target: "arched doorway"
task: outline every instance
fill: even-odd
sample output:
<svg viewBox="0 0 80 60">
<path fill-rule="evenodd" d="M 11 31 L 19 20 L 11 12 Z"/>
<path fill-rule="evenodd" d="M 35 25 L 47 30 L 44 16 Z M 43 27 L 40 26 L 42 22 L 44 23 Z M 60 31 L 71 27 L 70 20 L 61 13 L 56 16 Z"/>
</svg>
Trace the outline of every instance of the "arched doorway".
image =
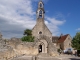
<svg viewBox="0 0 80 60">
<path fill-rule="evenodd" d="M 40 40 L 38 44 L 39 44 L 38 47 L 38 52 L 41 53 L 47 53 L 47 41 L 45 40 Z"/>
<path fill-rule="evenodd" d="M 42 51 L 42 45 L 39 45 L 39 53 L 43 52 Z"/>
</svg>

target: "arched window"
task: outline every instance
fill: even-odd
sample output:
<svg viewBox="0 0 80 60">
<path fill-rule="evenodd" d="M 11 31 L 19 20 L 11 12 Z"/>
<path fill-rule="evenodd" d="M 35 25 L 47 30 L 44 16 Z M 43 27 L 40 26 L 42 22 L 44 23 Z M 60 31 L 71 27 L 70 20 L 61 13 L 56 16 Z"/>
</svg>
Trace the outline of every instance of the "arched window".
<svg viewBox="0 0 80 60">
<path fill-rule="evenodd" d="M 42 4 L 40 2 L 40 6 L 42 9 Z"/>
<path fill-rule="evenodd" d="M 39 18 L 42 18 L 42 11 L 40 9 L 39 14 Z"/>
<path fill-rule="evenodd" d="M 42 11 L 40 9 L 39 14 L 42 15 Z"/>
</svg>

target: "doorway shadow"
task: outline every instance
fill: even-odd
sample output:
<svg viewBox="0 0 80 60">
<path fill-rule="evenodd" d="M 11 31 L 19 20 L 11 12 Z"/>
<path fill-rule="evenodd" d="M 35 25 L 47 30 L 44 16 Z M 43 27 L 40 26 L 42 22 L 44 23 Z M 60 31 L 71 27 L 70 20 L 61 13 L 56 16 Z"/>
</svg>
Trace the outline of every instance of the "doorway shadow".
<svg viewBox="0 0 80 60">
<path fill-rule="evenodd" d="M 43 52 L 42 51 L 42 45 L 39 45 L 39 53 Z"/>
</svg>

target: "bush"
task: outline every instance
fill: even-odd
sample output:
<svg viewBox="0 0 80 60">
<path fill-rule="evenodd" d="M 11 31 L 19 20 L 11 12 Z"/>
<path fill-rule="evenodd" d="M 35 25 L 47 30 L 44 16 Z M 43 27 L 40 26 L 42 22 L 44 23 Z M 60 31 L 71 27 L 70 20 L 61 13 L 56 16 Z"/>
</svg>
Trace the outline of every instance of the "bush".
<svg viewBox="0 0 80 60">
<path fill-rule="evenodd" d="M 28 42 L 34 42 L 34 37 L 30 36 L 24 36 L 20 39 L 23 41 Z"/>
<path fill-rule="evenodd" d="M 57 50 L 60 54 L 62 51 L 61 49 L 57 49 Z"/>
</svg>

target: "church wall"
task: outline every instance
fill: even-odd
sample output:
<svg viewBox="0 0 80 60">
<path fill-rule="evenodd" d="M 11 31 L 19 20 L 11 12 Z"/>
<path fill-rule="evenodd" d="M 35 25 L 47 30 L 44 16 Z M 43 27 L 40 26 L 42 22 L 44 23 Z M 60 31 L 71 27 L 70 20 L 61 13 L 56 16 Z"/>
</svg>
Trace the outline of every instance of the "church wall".
<svg viewBox="0 0 80 60">
<path fill-rule="evenodd" d="M 44 36 L 45 35 L 50 38 L 51 41 L 52 39 L 52 34 L 49 29 L 48 29 L 46 25 L 45 26 L 44 30 L 45 28 L 44 32 Z"/>
<path fill-rule="evenodd" d="M 38 21 L 34 28 L 32 30 L 32 34 L 35 38 L 39 39 L 41 35 L 42 36 L 45 36 L 49 38 L 49 40 L 53 41 L 52 40 L 52 34 L 44 23 L 43 19 L 38 19 Z M 39 34 L 40 30 L 42 33 L 43 34 Z"/>
<path fill-rule="evenodd" d="M 58 56 L 58 52 L 57 51 L 56 46 L 54 46 L 54 43 L 49 43 L 48 46 L 48 54 L 51 56 Z"/>
<path fill-rule="evenodd" d="M 43 19 L 38 19 L 38 21 L 34 28 L 32 30 L 32 35 L 36 37 L 40 36 L 39 35 L 39 33 L 41 30 L 42 34 L 44 34 L 43 29 L 44 31 L 44 26 Z"/>
</svg>

